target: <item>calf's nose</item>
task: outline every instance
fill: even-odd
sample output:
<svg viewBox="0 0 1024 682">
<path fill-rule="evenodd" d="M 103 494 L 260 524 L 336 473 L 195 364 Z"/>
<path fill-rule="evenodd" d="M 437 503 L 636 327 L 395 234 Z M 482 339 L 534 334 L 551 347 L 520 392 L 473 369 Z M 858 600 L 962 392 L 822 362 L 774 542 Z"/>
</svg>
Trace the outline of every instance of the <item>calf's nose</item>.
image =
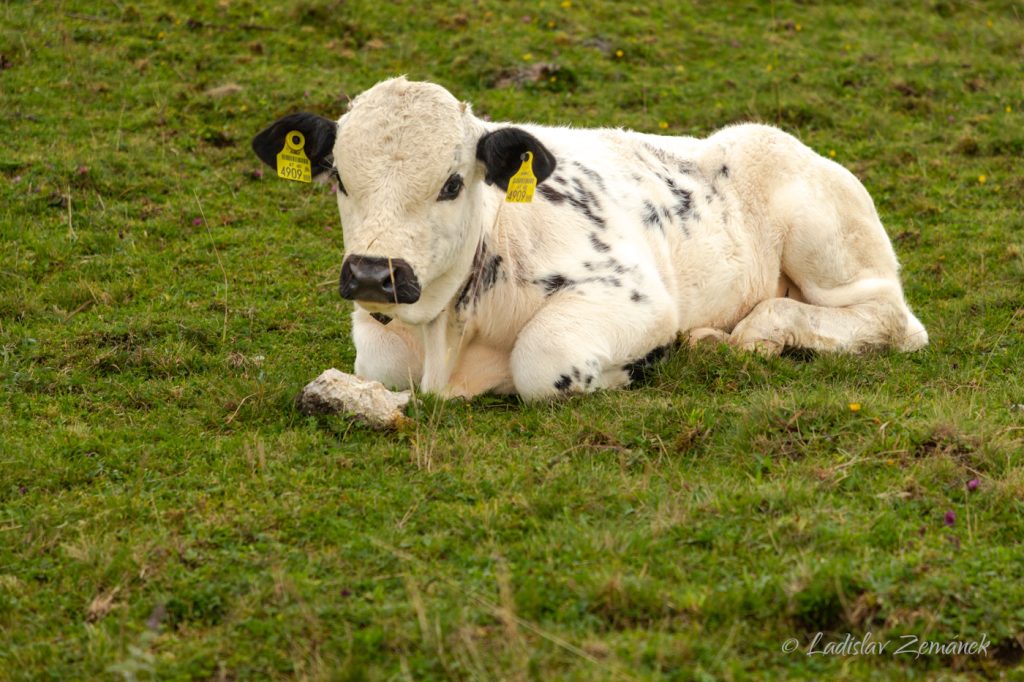
<svg viewBox="0 0 1024 682">
<path fill-rule="evenodd" d="M 343 262 L 339 282 L 339 290 L 341 297 L 349 300 L 380 303 L 408 304 L 418 302 L 421 292 L 420 285 L 410 265 L 403 260 L 379 257 L 350 255 Z"/>
</svg>

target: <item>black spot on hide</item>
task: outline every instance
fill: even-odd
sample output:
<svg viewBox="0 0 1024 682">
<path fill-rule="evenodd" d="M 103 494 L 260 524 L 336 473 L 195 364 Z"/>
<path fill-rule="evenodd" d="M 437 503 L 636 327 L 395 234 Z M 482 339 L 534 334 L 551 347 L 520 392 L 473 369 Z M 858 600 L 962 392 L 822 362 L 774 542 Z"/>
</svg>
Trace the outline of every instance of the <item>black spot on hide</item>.
<svg viewBox="0 0 1024 682">
<path fill-rule="evenodd" d="M 688 161 L 680 161 L 677 165 L 677 169 L 680 174 L 687 175 L 694 175 L 698 174 L 698 169 L 695 163 Z"/>
<path fill-rule="evenodd" d="M 566 191 L 566 199 L 571 205 L 599 228 L 604 229 L 606 225 L 604 218 L 597 213 L 600 211 L 600 205 L 595 195 L 586 188 L 583 185 L 579 178 L 572 178 L 572 185 L 574 186 Z"/>
<path fill-rule="evenodd" d="M 602 177 L 599 173 L 575 160 L 572 164 L 577 167 L 582 173 L 595 183 L 600 191 L 605 192 L 606 190 L 606 186 Z"/>
<path fill-rule="evenodd" d="M 655 348 L 642 357 L 623 366 L 623 369 L 629 376 L 631 383 L 640 383 L 646 380 L 649 376 L 651 370 L 655 364 L 666 356 L 670 346 L 666 345 Z"/>
<path fill-rule="evenodd" d="M 497 281 L 503 259 L 501 255 L 493 255 L 487 261 L 479 273 L 479 282 L 480 296 L 494 287 Z"/>
<path fill-rule="evenodd" d="M 589 236 L 592 247 L 597 251 L 601 253 L 606 253 L 611 250 L 611 247 L 606 243 L 602 241 L 598 238 L 596 234 L 592 233 Z"/>
<path fill-rule="evenodd" d="M 477 302 L 481 297 L 492 289 L 497 283 L 501 272 L 502 256 L 497 254 L 489 254 L 486 242 L 483 242 L 475 255 L 472 270 L 456 301 L 455 307 L 457 311 Z"/>
<path fill-rule="evenodd" d="M 644 201 L 644 211 L 642 220 L 648 228 L 654 228 L 663 229 L 662 221 L 657 208 L 649 201 Z"/>
<path fill-rule="evenodd" d="M 575 284 L 573 280 L 567 278 L 560 274 L 553 274 L 536 281 L 544 288 L 545 296 L 550 296 L 559 291 Z"/>
<path fill-rule="evenodd" d="M 692 193 L 688 190 L 678 186 L 673 178 L 664 176 L 663 180 L 673 197 L 674 201 L 672 212 L 683 221 L 688 217 L 692 209 L 693 200 Z"/>
<path fill-rule="evenodd" d="M 546 184 L 538 187 L 537 192 L 543 197 L 549 201 L 556 204 L 566 202 L 566 196 L 559 191 Z"/>
</svg>

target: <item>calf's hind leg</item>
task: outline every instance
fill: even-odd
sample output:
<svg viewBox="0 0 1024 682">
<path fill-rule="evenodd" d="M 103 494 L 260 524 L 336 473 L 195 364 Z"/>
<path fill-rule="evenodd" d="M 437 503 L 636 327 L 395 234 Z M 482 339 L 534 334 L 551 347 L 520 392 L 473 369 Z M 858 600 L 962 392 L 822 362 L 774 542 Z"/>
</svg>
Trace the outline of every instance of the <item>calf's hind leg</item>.
<svg viewBox="0 0 1024 682">
<path fill-rule="evenodd" d="M 787 298 L 773 298 L 761 301 L 733 330 L 728 342 L 741 348 L 776 354 L 785 346 L 837 352 L 858 352 L 873 348 L 893 347 L 902 350 L 915 350 L 927 344 L 927 333 L 904 301 L 895 254 L 867 191 L 848 171 L 826 160 L 816 170 L 815 180 L 795 182 L 774 196 L 773 213 L 780 217 L 786 235 L 782 251 L 781 272 L 797 286 L 805 302 Z"/>
<path fill-rule="evenodd" d="M 729 338 L 730 343 L 742 349 L 771 354 L 776 354 L 786 347 L 838 352 L 859 352 L 872 348 L 899 346 L 899 340 L 906 332 L 908 311 L 903 306 L 887 297 L 880 297 L 839 308 L 810 304 L 787 298 L 773 298 L 761 302 L 734 329 Z"/>
</svg>

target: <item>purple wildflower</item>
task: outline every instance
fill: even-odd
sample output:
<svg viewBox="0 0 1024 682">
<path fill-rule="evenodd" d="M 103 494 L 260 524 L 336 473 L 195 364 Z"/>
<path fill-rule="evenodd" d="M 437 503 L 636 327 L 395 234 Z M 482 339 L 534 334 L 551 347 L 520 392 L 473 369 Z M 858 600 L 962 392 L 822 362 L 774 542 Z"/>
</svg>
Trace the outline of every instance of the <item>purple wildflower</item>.
<svg viewBox="0 0 1024 682">
<path fill-rule="evenodd" d="M 956 516 L 954 511 L 950 510 L 945 513 L 944 520 L 944 524 L 951 527 L 955 525 L 956 520 Z"/>
<path fill-rule="evenodd" d="M 197 217 L 192 220 L 192 224 L 195 226 L 200 226 L 202 223 L 202 219 L 199 217 Z"/>
<path fill-rule="evenodd" d="M 972 492 L 976 490 L 979 486 L 980 482 L 978 478 L 973 478 L 967 482 L 967 489 Z"/>
</svg>

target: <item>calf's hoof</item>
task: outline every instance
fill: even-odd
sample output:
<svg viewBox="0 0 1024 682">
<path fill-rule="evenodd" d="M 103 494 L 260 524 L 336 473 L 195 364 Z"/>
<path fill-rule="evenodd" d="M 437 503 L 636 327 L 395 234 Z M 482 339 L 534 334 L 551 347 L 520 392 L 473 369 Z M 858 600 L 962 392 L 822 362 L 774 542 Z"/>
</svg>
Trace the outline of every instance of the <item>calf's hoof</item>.
<svg viewBox="0 0 1024 682">
<path fill-rule="evenodd" d="M 767 357 L 776 356 L 782 352 L 784 345 L 777 342 L 765 339 L 757 339 L 744 342 L 738 345 L 739 349 L 746 352 L 750 352 Z"/>
</svg>

